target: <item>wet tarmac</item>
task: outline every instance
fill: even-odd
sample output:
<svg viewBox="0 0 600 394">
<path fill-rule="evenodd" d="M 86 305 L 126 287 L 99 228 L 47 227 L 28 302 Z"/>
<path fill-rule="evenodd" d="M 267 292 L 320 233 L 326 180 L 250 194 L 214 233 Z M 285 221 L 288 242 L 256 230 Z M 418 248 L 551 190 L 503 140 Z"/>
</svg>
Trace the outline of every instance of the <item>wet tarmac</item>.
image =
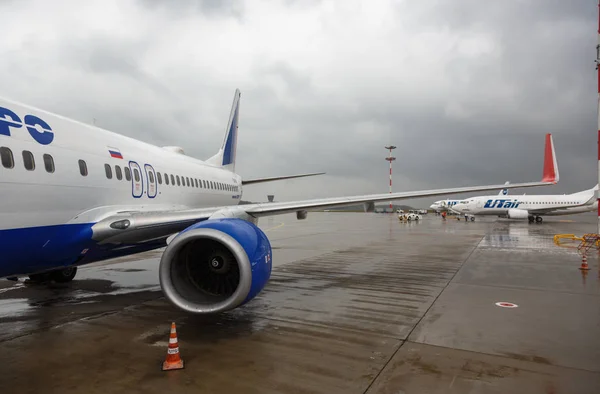
<svg viewBox="0 0 600 394">
<path fill-rule="evenodd" d="M 160 250 L 81 268 L 74 282 L 64 285 L 39 286 L 4 280 L 0 282 L 0 390 L 7 393 L 474 393 L 600 393 L 600 276 L 596 252 L 589 257 L 590 270 L 585 276 L 578 268 L 581 260 L 575 249 L 560 248 L 551 241 L 555 233 L 583 234 L 596 231 L 596 215 L 546 218 L 543 225 L 489 218 L 467 223 L 428 215 L 420 223 L 400 223 L 393 214 L 311 213 L 306 221 L 297 221 L 293 215 L 261 219 L 260 225 L 272 241 L 274 269 L 271 281 L 257 299 L 239 309 L 213 317 L 190 316 L 175 309 L 161 295 L 157 272 Z M 171 320 L 176 322 L 180 349 L 186 369 L 162 373 L 160 366 L 165 357 Z"/>
</svg>

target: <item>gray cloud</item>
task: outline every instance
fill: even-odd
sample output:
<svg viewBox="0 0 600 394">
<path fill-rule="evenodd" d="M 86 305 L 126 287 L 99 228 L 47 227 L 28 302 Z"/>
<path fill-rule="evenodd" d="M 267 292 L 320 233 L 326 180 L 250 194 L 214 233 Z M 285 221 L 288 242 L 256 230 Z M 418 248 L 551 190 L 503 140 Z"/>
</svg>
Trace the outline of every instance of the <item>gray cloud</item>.
<svg viewBox="0 0 600 394">
<path fill-rule="evenodd" d="M 179 15 L 193 13 L 200 13 L 208 15 L 212 17 L 217 16 L 233 16 L 240 18 L 243 14 L 243 2 L 235 0 L 180 0 L 176 1 L 162 0 L 138 0 L 141 5 L 151 10 L 157 10 L 169 13 L 173 15 Z"/>
<path fill-rule="evenodd" d="M 95 117 L 100 126 L 158 145 L 180 145 L 193 157 L 209 158 L 221 143 L 234 88 L 242 90 L 238 170 L 245 177 L 267 176 L 310 171 L 326 171 L 328 176 L 247 187 L 246 198 L 261 199 L 273 192 L 281 200 L 387 191 L 386 143 L 395 143 L 394 190 L 405 190 L 533 180 L 541 176 L 544 133 L 553 132 L 562 177 L 559 186 L 527 191 L 564 193 L 588 188 L 596 184 L 596 76 L 594 68 L 598 6 L 589 1 L 546 1 L 481 3 L 477 1 L 383 3 L 325 2 L 180 1 L 141 0 L 135 3 L 101 2 L 73 6 L 77 18 L 65 13 L 49 21 L 42 1 L 19 2 L 10 6 L 9 34 L 0 45 L 4 61 L 0 68 L 0 85 L 5 88 L 3 94 L 89 123 Z M 4 3 L 0 3 L 0 12 L 9 10 Z"/>
</svg>

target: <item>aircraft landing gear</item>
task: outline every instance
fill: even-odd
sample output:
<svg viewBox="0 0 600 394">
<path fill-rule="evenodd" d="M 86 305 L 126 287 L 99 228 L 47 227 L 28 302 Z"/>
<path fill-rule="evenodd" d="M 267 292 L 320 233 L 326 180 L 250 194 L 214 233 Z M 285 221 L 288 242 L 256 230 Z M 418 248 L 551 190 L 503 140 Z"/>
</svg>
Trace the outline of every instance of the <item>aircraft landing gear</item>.
<svg viewBox="0 0 600 394">
<path fill-rule="evenodd" d="M 544 219 L 540 216 L 534 216 L 532 215 L 528 217 L 528 219 L 529 223 L 533 223 L 534 221 L 538 223 L 541 223 L 543 220 Z"/>
<path fill-rule="evenodd" d="M 72 281 L 76 275 L 77 271 L 77 267 L 67 267 L 69 268 L 60 269 L 38 274 L 29 275 L 29 281 L 33 283 L 43 283 L 47 282 L 52 281 L 59 283 L 66 283 Z"/>
</svg>

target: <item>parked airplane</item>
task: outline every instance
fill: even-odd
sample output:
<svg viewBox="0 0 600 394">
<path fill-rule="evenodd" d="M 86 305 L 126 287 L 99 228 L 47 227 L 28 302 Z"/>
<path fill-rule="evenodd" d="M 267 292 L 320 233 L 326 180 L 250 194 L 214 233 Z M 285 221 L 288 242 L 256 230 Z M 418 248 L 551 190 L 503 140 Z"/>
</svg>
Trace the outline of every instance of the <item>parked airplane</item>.
<svg viewBox="0 0 600 394">
<path fill-rule="evenodd" d="M 444 200 L 440 200 L 436 201 L 432 204 L 431 204 L 429 208 L 434 210 L 434 211 L 438 213 L 444 211 L 448 211 L 461 200 L 458 200 L 446 199 Z M 498 194 L 499 195 L 508 195 L 508 188 L 507 190 L 506 188 L 501 190 Z M 508 180 L 505 184 L 505 186 L 509 184 Z"/>
<path fill-rule="evenodd" d="M 506 218 L 515 219 L 528 219 L 530 223 L 535 222 L 541 223 L 543 220 L 542 216 L 552 216 L 567 215 L 595 211 L 599 208 L 596 197 L 597 185 L 594 188 L 571 194 L 557 195 L 528 195 L 516 196 L 512 198 L 500 198 L 492 196 L 486 196 L 476 197 L 461 201 L 452 207 L 452 210 L 462 213 L 473 215 L 493 215 Z"/>
<path fill-rule="evenodd" d="M 167 299 L 180 309 L 194 313 L 213 313 L 233 309 L 251 300 L 260 293 L 271 276 L 272 252 L 269 240 L 256 224 L 260 217 L 295 212 L 298 219 L 305 219 L 308 211 L 363 203 L 366 211 L 373 211 L 375 202 L 500 189 L 502 185 L 493 185 L 270 203 L 239 204 L 245 184 L 274 180 L 266 178 L 245 181 L 235 173 L 240 94 L 236 89 L 223 143 L 218 152 L 205 162 L 186 156 L 181 148 L 155 146 L 6 99 L 0 99 L 0 254 L 0 276 L 15 279 L 27 275 L 34 281 L 52 279 L 61 283 L 72 280 L 79 265 L 164 247 L 159 269 L 160 284 Z M 509 185 L 509 189 L 557 184 L 558 180 L 551 135 L 547 134 L 542 181 Z"/>
</svg>

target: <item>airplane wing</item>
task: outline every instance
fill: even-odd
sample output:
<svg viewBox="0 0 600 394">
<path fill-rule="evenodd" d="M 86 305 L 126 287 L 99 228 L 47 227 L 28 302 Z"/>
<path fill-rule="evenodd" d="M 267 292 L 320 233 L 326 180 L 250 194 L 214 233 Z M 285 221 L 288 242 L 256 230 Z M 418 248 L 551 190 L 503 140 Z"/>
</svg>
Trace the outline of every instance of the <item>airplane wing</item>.
<svg viewBox="0 0 600 394">
<path fill-rule="evenodd" d="M 239 218 L 255 222 L 260 217 L 297 212 L 298 218 L 303 218 L 307 211 L 354 205 L 363 203 L 366 211 L 372 211 L 376 202 L 426 197 L 503 189 L 522 188 L 553 185 L 559 182 L 559 174 L 551 135 L 547 133 L 542 181 L 508 184 L 500 184 L 392 193 L 377 194 L 271 203 L 263 203 L 184 210 L 144 212 L 129 211 L 109 216 L 92 226 L 93 234 L 92 238 L 101 244 L 134 244 L 159 240 L 183 230 L 194 223 L 208 219 L 231 218 Z"/>
<path fill-rule="evenodd" d="M 293 175 L 275 177 L 263 178 L 259 178 L 244 180 L 242 180 L 242 185 L 246 185 L 258 183 L 268 182 L 289 179 L 305 177 L 314 176 L 325 174 L 325 172 L 321 172 L 319 173 L 312 173 Z"/>
</svg>

